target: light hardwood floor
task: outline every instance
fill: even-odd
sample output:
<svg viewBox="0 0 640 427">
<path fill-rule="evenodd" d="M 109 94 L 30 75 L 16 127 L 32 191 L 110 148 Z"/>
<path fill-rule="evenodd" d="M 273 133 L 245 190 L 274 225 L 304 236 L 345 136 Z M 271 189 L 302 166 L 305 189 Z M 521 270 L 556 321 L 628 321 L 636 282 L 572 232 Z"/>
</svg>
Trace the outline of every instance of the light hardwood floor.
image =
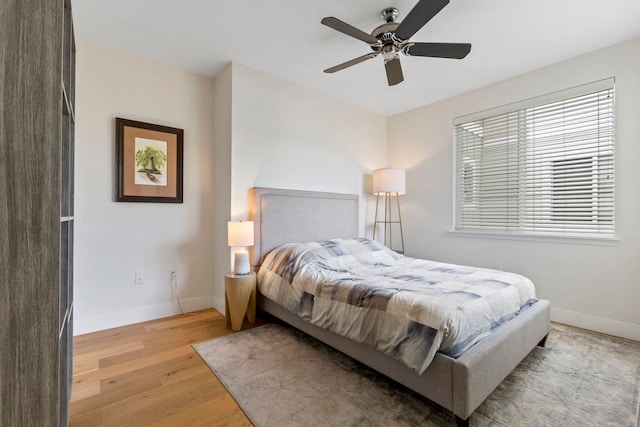
<svg viewBox="0 0 640 427">
<path fill-rule="evenodd" d="M 192 344 L 233 333 L 230 326 L 225 326 L 225 316 L 213 309 L 200 311 L 97 332 L 74 337 L 73 378 L 70 426 L 85 426 L 251 426 L 250 422 L 223 386 L 192 348 Z M 265 319 L 257 318 L 255 325 L 251 325 L 244 319 L 243 330 L 266 323 Z"/>
</svg>

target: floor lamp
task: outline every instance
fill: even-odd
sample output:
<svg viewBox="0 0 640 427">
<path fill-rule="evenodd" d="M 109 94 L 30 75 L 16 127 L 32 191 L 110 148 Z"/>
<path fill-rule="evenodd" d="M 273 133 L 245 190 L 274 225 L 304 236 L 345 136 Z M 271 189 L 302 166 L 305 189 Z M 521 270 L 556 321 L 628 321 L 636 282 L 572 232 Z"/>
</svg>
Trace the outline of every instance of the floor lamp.
<svg viewBox="0 0 640 427">
<path fill-rule="evenodd" d="M 383 241 L 386 246 L 399 253 L 404 253 L 404 243 L 399 200 L 399 196 L 405 194 L 406 182 L 406 173 L 404 169 L 384 168 L 373 171 L 373 192 L 377 196 L 376 201 L 375 220 L 373 230 L 373 239 L 375 240 L 378 226 L 383 224 L 384 236 Z M 393 233 L 392 229 L 394 224 L 398 224 L 401 244 L 401 249 L 393 249 Z M 397 219 L 393 219 L 391 199 L 393 195 L 396 199 L 397 215 Z M 381 197 L 382 197 L 384 208 L 384 220 L 378 218 L 379 206 Z"/>
</svg>

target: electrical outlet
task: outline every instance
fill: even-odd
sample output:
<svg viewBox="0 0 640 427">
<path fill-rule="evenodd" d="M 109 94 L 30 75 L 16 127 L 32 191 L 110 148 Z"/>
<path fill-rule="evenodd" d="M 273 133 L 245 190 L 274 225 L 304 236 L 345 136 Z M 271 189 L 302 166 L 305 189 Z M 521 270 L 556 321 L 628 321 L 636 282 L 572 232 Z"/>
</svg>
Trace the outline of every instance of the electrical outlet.
<svg viewBox="0 0 640 427">
<path fill-rule="evenodd" d="M 143 277 L 142 273 L 136 272 L 134 281 L 135 285 L 143 285 L 144 283 Z"/>
<path fill-rule="evenodd" d="M 171 281 L 175 281 L 177 278 L 177 272 L 174 270 L 173 269 L 170 273 L 170 279 Z"/>
</svg>

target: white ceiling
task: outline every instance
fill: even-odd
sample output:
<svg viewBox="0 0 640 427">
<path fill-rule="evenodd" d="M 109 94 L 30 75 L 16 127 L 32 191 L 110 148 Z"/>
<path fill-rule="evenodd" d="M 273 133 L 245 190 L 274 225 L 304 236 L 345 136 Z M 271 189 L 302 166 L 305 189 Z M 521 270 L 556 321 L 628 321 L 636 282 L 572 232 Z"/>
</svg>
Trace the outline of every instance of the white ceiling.
<svg viewBox="0 0 640 427">
<path fill-rule="evenodd" d="M 324 16 L 334 16 L 368 33 L 383 22 L 379 12 L 390 5 L 400 10 L 400 22 L 418 0 L 73 0 L 76 36 L 209 76 L 216 76 L 231 60 L 387 116 L 395 114 L 582 54 L 640 36 L 640 0 L 453 0 L 410 40 L 425 42 L 470 42 L 473 46 L 470 54 L 463 60 L 401 57 L 405 81 L 394 87 L 387 86 L 382 57 L 378 57 L 333 74 L 324 74 L 322 70 L 370 52 L 369 45 L 319 24 Z"/>
</svg>

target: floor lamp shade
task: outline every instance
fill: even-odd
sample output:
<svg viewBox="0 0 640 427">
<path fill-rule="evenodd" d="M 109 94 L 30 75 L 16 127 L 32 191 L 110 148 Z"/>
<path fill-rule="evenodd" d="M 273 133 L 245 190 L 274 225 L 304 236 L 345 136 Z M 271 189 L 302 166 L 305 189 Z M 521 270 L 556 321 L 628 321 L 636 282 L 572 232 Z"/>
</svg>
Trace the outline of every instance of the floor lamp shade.
<svg viewBox="0 0 640 427">
<path fill-rule="evenodd" d="M 373 172 L 373 191 L 375 195 L 383 195 L 386 193 L 396 193 L 399 195 L 405 194 L 406 190 L 406 171 L 403 169 L 385 168 L 383 169 L 378 169 Z"/>
<path fill-rule="evenodd" d="M 376 233 L 379 226 L 383 226 L 383 230 L 384 244 L 393 250 L 400 253 L 404 253 L 404 242 L 400 209 L 399 196 L 406 193 L 406 173 L 405 169 L 387 168 L 382 169 L 378 169 L 373 172 L 373 193 L 377 196 L 376 201 L 375 219 L 373 230 L 373 239 L 376 240 Z M 394 233 L 393 232 L 394 226 L 399 233 L 401 246 L 397 249 L 394 249 L 393 240 Z M 384 215 L 383 219 L 379 219 L 379 207 L 381 199 L 383 203 Z M 394 219 L 391 199 L 394 195 L 396 199 L 396 214 Z"/>
<path fill-rule="evenodd" d="M 245 247 L 254 245 L 254 225 L 253 221 L 228 221 L 228 246 L 241 248 L 235 252 L 234 263 L 234 273 L 241 275 L 248 274 L 250 271 L 250 266 L 248 252 Z"/>
</svg>

